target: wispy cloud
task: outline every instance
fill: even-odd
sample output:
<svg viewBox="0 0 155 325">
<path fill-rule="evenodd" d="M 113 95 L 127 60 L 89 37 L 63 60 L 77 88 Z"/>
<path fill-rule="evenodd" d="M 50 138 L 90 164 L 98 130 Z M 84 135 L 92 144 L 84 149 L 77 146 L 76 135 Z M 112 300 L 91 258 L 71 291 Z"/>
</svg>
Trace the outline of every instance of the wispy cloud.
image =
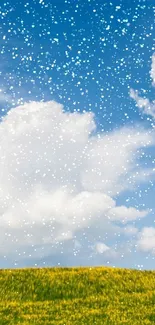
<svg viewBox="0 0 155 325">
<path fill-rule="evenodd" d="M 7 103 L 12 104 L 13 103 L 13 99 L 9 94 L 8 96 L 8 91 L 7 93 L 6 89 L 2 88 L 0 88 L 0 103 L 5 104 L 3 103 Z"/>
<path fill-rule="evenodd" d="M 137 106 L 141 109 L 142 113 L 152 116 L 154 119 L 155 117 L 155 101 L 150 102 L 149 99 L 141 97 L 139 95 L 137 90 L 130 89 L 130 97 L 136 101 Z"/>
<path fill-rule="evenodd" d="M 155 86 L 155 53 L 153 53 L 152 58 L 151 68 L 150 75 L 152 79 L 152 85 Z"/>
<path fill-rule="evenodd" d="M 137 105 L 140 109 L 143 114 L 149 115 L 155 118 L 155 101 L 154 99 L 151 103 L 150 100 L 148 98 L 144 98 L 140 96 L 138 91 L 131 88 L 129 92 L 130 97 L 135 100 L 135 101 Z M 154 87 L 155 83 L 155 53 L 153 53 L 152 58 L 152 62 L 151 66 L 150 75 L 153 81 L 152 84 Z"/>
</svg>

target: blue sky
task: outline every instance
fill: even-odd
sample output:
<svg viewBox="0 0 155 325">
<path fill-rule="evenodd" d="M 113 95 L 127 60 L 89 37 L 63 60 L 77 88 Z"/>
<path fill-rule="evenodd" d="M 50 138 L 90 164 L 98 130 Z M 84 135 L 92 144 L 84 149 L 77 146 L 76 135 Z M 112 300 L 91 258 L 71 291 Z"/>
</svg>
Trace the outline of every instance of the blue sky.
<svg viewBox="0 0 155 325">
<path fill-rule="evenodd" d="M 1 1 L 0 10 L 2 19 L 0 30 L 1 45 L 0 58 L 0 78 L 1 154 L 0 168 L 1 172 L 1 190 L 0 194 L 2 226 L 0 267 L 11 267 L 59 265 L 65 266 L 80 265 L 109 265 L 134 268 L 154 269 L 155 263 L 154 258 L 155 254 L 154 193 L 155 136 L 154 131 L 154 95 L 155 65 L 152 57 L 155 51 L 154 24 L 155 5 L 153 0 L 99 1 L 88 0 L 40 1 L 11 1 Z M 52 236 L 44 231 L 44 225 L 48 230 L 54 226 Z M 23 239 L 25 233 L 34 240 Z M 64 231 L 68 234 L 67 239 L 63 240 Z M 55 218 L 56 225 L 52 224 L 51 218 Z M 34 220 L 33 233 L 30 225 Z M 19 219 L 23 226 L 19 227 Z M 128 221 L 122 224 L 123 219 Z M 41 204 L 38 197 L 42 198 Z"/>
</svg>

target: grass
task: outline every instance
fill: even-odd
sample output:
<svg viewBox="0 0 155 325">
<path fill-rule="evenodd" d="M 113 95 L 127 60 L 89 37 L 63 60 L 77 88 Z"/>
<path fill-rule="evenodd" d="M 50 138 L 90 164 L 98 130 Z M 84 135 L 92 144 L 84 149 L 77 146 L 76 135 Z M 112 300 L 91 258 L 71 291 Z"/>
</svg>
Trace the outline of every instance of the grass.
<svg viewBox="0 0 155 325">
<path fill-rule="evenodd" d="M 136 325 L 155 324 L 155 271 L 144 271 L 125 269 L 101 267 L 83 268 L 42 268 L 20 269 L 8 269 L 0 270 L 0 325 L 6 325 L 17 324 L 28 325 L 32 324 L 41 325 L 100 325 L 104 324 L 109 325 L 119 324 Z"/>
</svg>

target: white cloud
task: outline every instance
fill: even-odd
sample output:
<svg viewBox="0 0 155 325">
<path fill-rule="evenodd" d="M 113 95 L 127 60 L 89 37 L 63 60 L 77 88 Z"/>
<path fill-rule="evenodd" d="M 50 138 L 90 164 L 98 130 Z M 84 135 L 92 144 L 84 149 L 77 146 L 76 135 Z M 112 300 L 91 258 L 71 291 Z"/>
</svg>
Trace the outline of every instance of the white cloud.
<svg viewBox="0 0 155 325">
<path fill-rule="evenodd" d="M 119 258 L 120 257 L 120 253 L 116 251 L 115 250 L 115 249 L 108 246 L 105 243 L 101 242 L 96 242 L 93 248 L 93 253 L 94 255 L 99 254 L 103 255 L 105 259 L 110 259 L 114 260 Z"/>
<path fill-rule="evenodd" d="M 129 187 L 128 176 L 135 172 L 136 153 L 138 148 L 152 145 L 154 140 L 151 133 L 141 130 L 125 128 L 107 134 L 91 135 L 96 128 L 93 113 L 64 113 L 62 105 L 55 102 L 32 102 L 12 109 L 0 125 L 0 214 L 1 218 L 0 239 L 0 253 L 12 255 L 20 250 L 22 259 L 22 251 L 37 245 L 51 244 L 51 250 L 59 242 L 66 241 L 74 237 L 75 232 L 84 229 L 90 229 L 100 220 L 103 229 L 108 221 L 108 216 L 111 215 L 112 220 L 127 221 L 146 216 L 147 211 L 138 211 L 134 208 L 116 207 L 114 196 Z M 32 251 L 32 256 L 36 253 Z"/>
<path fill-rule="evenodd" d="M 152 101 L 152 103 L 146 98 L 144 98 L 140 97 L 137 90 L 130 89 L 130 97 L 136 101 L 137 106 L 141 109 L 142 113 L 152 116 L 154 119 L 155 117 L 155 101 Z"/>
<path fill-rule="evenodd" d="M 97 242 L 95 246 L 96 250 L 96 252 L 102 254 L 106 251 L 110 249 L 108 246 L 101 242 Z"/>
<path fill-rule="evenodd" d="M 124 206 L 117 206 L 119 207 L 115 207 L 109 210 L 108 217 L 109 215 L 110 220 L 119 221 L 122 223 L 126 224 L 128 222 L 139 219 L 145 217 L 148 213 L 150 211 L 145 210 L 143 211 L 139 211 L 132 207 L 128 208 Z"/>
<path fill-rule="evenodd" d="M 140 233 L 139 231 L 137 238 L 138 238 L 137 243 L 137 249 L 142 251 L 145 252 L 149 252 L 153 254 L 155 254 L 155 228 L 153 227 L 144 227 Z"/>
<path fill-rule="evenodd" d="M 85 153 L 86 158 L 84 162 L 84 167 L 82 171 L 82 183 L 85 189 L 93 191 L 98 190 L 106 192 L 110 195 L 114 195 L 123 190 L 127 188 L 128 189 L 132 182 L 128 177 L 135 173 L 134 172 L 136 156 L 136 152 L 138 148 L 148 146 L 154 144 L 153 136 L 145 131 L 141 130 L 138 131 L 135 129 L 122 128 L 122 129 L 112 132 L 110 134 L 102 136 L 99 138 L 94 137 L 91 141 L 87 151 Z M 142 170 L 139 168 L 138 173 Z"/>
<path fill-rule="evenodd" d="M 152 58 L 151 68 L 150 75 L 153 81 L 152 82 L 153 87 L 155 84 L 155 53 L 153 53 Z"/>
<path fill-rule="evenodd" d="M 149 115 L 155 118 L 155 101 L 154 99 L 151 103 L 149 99 L 145 98 L 144 98 L 140 96 L 139 95 L 138 91 L 131 88 L 129 94 L 131 98 L 135 100 L 137 105 L 140 109 L 143 114 Z M 155 86 L 155 53 L 153 53 L 152 57 L 152 61 L 151 66 L 150 75 L 153 81 L 152 80 L 152 85 Z"/>
</svg>

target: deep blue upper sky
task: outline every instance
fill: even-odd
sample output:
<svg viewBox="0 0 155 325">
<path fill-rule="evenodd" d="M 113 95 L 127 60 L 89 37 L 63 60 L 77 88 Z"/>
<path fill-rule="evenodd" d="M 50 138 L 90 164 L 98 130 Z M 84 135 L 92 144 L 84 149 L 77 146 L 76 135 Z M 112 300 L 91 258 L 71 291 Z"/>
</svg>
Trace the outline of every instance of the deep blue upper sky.
<svg viewBox="0 0 155 325">
<path fill-rule="evenodd" d="M 145 89 L 151 97 L 152 91 L 149 72 L 152 53 L 154 52 L 155 40 L 153 31 L 155 6 L 153 0 L 143 1 L 132 0 L 120 1 L 96 1 L 90 0 L 80 1 L 46 1 L 6 1 L 1 1 L 0 8 L 2 17 L 0 33 L 1 37 L 1 46 L 0 61 L 1 73 L 0 80 L 2 88 L 14 98 L 15 104 L 19 100 L 48 100 L 53 99 L 64 104 L 65 108 L 73 111 L 74 109 L 95 111 L 98 125 L 107 130 L 125 124 L 147 119 L 140 115 L 133 102 L 129 97 L 129 88 Z"/>
</svg>

